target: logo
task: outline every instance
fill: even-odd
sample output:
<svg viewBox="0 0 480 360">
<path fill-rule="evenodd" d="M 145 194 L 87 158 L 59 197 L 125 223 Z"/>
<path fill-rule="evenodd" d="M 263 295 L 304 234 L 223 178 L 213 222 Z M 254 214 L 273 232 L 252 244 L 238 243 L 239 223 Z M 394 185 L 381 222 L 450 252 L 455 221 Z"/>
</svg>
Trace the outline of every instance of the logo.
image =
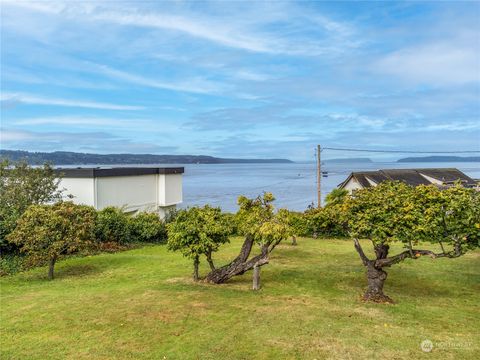
<svg viewBox="0 0 480 360">
<path fill-rule="evenodd" d="M 420 347 L 423 352 L 431 352 L 433 348 L 433 342 L 427 339 L 421 342 Z"/>
</svg>

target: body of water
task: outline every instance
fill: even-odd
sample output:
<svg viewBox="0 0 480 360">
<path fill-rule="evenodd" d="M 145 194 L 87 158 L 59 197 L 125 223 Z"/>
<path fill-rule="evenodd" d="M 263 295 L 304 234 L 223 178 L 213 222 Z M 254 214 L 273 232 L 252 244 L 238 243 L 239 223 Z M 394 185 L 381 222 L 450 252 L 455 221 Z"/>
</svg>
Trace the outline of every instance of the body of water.
<svg viewBox="0 0 480 360">
<path fill-rule="evenodd" d="M 293 210 L 303 211 L 311 204 L 316 202 L 316 163 L 287 163 L 285 164 L 186 164 L 110 165 L 81 165 L 81 167 L 164 167 L 172 167 L 181 166 L 185 168 L 183 180 L 183 207 L 208 204 L 221 207 L 224 211 L 237 211 L 237 197 L 243 195 L 250 197 L 255 197 L 265 191 L 272 192 L 276 198 L 275 205 Z M 322 198 L 346 179 L 352 171 L 359 171 L 400 168 L 457 168 L 469 176 L 476 179 L 480 178 L 480 163 L 476 162 L 446 163 L 448 162 L 435 163 L 360 162 L 334 163 L 327 163 L 322 166 L 322 171 L 328 171 L 328 177 L 322 177 Z M 62 166 L 66 168 L 78 166 Z"/>
<path fill-rule="evenodd" d="M 305 210 L 309 204 L 316 201 L 316 163 L 290 163 L 288 164 L 204 164 L 180 165 L 185 167 L 183 192 L 184 200 L 182 207 L 209 204 L 215 206 L 219 206 L 226 211 L 236 211 L 237 207 L 236 202 L 237 197 L 241 195 L 252 197 L 259 195 L 264 191 L 272 192 L 276 198 L 276 206 L 301 211 Z M 358 171 L 399 168 L 457 168 L 472 178 L 480 178 L 480 163 L 476 162 L 448 163 L 407 163 L 387 162 L 353 163 L 327 163 L 322 166 L 322 171 L 328 171 L 328 177 L 322 177 L 322 194 L 323 198 L 353 171 Z"/>
</svg>

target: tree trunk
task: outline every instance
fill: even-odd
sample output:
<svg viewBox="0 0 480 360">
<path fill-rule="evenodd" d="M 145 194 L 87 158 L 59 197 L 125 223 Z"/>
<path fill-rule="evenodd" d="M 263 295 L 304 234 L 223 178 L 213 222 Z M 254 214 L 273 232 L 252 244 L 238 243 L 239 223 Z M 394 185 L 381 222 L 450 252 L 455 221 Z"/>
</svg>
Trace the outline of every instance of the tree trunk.
<svg viewBox="0 0 480 360">
<path fill-rule="evenodd" d="M 49 264 L 48 278 L 49 280 L 53 280 L 54 278 L 54 268 L 56 261 L 56 256 L 55 256 L 50 259 Z"/>
<path fill-rule="evenodd" d="M 260 288 L 260 269 L 261 267 L 256 264 L 253 269 L 253 290 L 259 290 Z"/>
<path fill-rule="evenodd" d="M 262 249 L 262 253 L 249 260 L 248 261 L 254 241 L 252 237 L 246 236 L 239 255 L 229 264 L 211 271 L 206 277 L 205 281 L 218 284 L 223 283 L 227 281 L 234 276 L 243 274 L 247 271 L 253 269 L 254 265 L 262 266 L 268 263 L 268 247 L 264 246 Z"/>
<path fill-rule="evenodd" d="M 297 245 L 297 240 L 295 235 L 292 235 L 292 245 L 295 246 Z"/>
<path fill-rule="evenodd" d="M 369 301 L 385 303 L 393 303 L 392 299 L 383 293 L 383 289 L 385 281 L 387 277 L 387 273 L 381 268 L 376 268 L 374 265 L 374 261 L 370 261 L 370 263 L 366 265 L 367 269 L 367 276 L 368 286 L 363 298 L 365 301 Z"/>
<path fill-rule="evenodd" d="M 393 303 L 393 300 L 383 293 L 383 287 L 388 274 L 380 267 L 375 266 L 376 261 L 380 259 L 384 259 L 388 256 L 389 246 L 384 244 L 380 244 L 374 245 L 374 248 L 376 256 L 376 260 L 370 260 L 365 254 L 358 239 L 354 238 L 355 247 L 364 265 L 367 269 L 367 279 L 368 285 L 367 290 L 363 296 L 363 300 L 368 301 L 387 303 Z"/>
<path fill-rule="evenodd" d="M 199 256 L 197 255 L 194 259 L 194 264 L 193 279 L 194 281 L 198 281 L 199 279 Z"/>
</svg>

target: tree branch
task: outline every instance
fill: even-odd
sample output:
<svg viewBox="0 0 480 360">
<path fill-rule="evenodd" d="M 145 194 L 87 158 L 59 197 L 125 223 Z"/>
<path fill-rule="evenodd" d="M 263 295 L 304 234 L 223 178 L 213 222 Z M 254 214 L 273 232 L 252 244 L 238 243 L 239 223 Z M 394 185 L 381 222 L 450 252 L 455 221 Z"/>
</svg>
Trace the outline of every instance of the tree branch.
<svg viewBox="0 0 480 360">
<path fill-rule="evenodd" d="M 444 252 L 440 253 L 436 253 L 432 251 L 428 250 L 420 250 L 412 249 L 403 252 L 397 255 L 383 259 L 379 259 L 375 261 L 375 267 L 377 268 L 388 267 L 395 264 L 400 262 L 408 258 L 416 259 L 422 256 L 429 256 L 432 258 L 440 258 L 444 257 L 451 258 L 455 258 L 462 255 L 461 251 L 460 253 L 455 250 L 447 253 Z"/>
<path fill-rule="evenodd" d="M 211 255 L 211 251 L 207 252 L 206 255 L 207 261 L 210 267 L 210 268 L 212 271 L 216 269 L 212 258 Z"/>
<path fill-rule="evenodd" d="M 365 254 L 362 248 L 358 239 L 356 238 L 354 238 L 354 244 L 355 248 L 359 255 L 364 265 L 367 266 L 370 261 L 366 255 Z"/>
<path fill-rule="evenodd" d="M 271 253 L 274 249 L 282 240 L 283 239 L 281 239 L 276 241 L 273 243 L 269 245 L 271 245 L 269 249 L 268 248 L 268 253 Z"/>
</svg>

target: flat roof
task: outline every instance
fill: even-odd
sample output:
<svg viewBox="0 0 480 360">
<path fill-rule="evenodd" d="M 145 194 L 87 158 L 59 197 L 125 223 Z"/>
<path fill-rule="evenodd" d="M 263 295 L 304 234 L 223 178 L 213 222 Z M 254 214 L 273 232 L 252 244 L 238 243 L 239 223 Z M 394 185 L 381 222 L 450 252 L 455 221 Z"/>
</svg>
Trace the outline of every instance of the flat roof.
<svg viewBox="0 0 480 360">
<path fill-rule="evenodd" d="M 104 177 L 127 176 L 151 175 L 154 174 L 184 174 L 184 167 L 128 167 L 106 168 L 97 167 L 95 168 L 86 168 L 79 167 L 75 168 L 54 168 L 55 173 L 65 178 L 85 178 Z"/>
</svg>

